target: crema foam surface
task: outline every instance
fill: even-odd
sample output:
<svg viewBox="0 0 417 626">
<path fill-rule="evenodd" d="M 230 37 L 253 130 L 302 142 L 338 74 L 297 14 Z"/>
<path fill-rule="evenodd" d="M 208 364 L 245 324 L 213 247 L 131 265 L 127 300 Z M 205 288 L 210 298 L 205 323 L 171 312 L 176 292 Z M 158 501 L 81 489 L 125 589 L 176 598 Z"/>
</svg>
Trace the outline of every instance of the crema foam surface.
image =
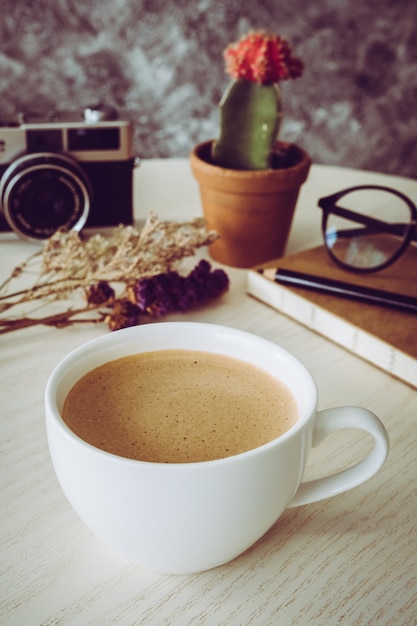
<svg viewBox="0 0 417 626">
<path fill-rule="evenodd" d="M 64 421 L 81 438 L 99 448 L 120 456 L 151 462 L 168 463 L 199 462 L 231 456 L 257 447 L 275 439 L 286 431 L 296 422 L 298 412 L 295 398 L 286 386 L 259 368 L 234 358 L 205 352 L 183 350 L 166 350 L 129 356 L 105 364 L 90 372 L 77 382 L 66 399 L 63 412 Z"/>
</svg>

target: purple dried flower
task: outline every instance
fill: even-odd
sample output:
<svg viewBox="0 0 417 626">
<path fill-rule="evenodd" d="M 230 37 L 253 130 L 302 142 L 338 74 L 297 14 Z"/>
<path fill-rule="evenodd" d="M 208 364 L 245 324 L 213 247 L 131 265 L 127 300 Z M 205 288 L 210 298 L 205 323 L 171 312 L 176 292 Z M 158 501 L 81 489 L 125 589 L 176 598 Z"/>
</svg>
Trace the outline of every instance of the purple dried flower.
<svg viewBox="0 0 417 626">
<path fill-rule="evenodd" d="M 140 323 L 140 317 L 141 311 L 139 307 L 127 299 L 116 300 L 110 313 L 105 316 L 104 320 L 112 331 L 137 325 Z"/>
<path fill-rule="evenodd" d="M 175 272 L 164 273 L 137 281 L 133 291 L 135 300 L 139 308 L 151 315 L 160 317 L 170 312 L 184 312 L 209 300 L 219 296 L 229 288 L 229 280 L 227 275 L 222 269 L 211 270 L 211 264 L 205 260 L 201 260 L 188 276 L 184 277 Z"/>
<path fill-rule="evenodd" d="M 206 260 L 201 260 L 199 263 L 186 278 L 188 295 L 190 302 L 194 301 L 197 304 L 213 298 L 217 297 L 227 290 L 229 286 L 229 280 L 227 275 L 223 270 L 219 269 L 212 271 L 210 263 Z"/>
<path fill-rule="evenodd" d="M 136 302 L 141 310 L 155 316 L 162 316 L 173 310 L 177 310 L 179 305 L 178 300 L 183 290 L 183 281 L 186 280 L 175 272 L 168 272 L 159 274 L 153 277 L 144 279 L 137 281 L 134 291 Z"/>
<path fill-rule="evenodd" d="M 115 293 L 114 289 L 110 286 L 108 282 L 100 281 L 99 283 L 91 285 L 86 289 L 86 297 L 88 304 L 97 305 L 111 304 L 114 301 Z"/>
</svg>

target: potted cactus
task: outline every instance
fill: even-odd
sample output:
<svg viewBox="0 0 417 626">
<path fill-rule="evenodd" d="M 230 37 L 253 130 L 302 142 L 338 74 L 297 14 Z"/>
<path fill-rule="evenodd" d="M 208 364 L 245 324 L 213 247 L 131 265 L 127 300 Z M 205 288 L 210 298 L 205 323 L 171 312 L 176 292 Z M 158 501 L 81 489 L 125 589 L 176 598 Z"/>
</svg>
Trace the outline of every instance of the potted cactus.
<svg viewBox="0 0 417 626">
<path fill-rule="evenodd" d="M 208 228 L 217 230 L 220 237 L 210 248 L 211 257 L 225 264 L 242 267 L 251 267 L 282 255 L 285 249 L 300 187 L 307 177 L 311 162 L 309 156 L 296 145 L 277 141 L 282 115 L 282 105 L 279 83 L 284 80 L 297 78 L 303 74 L 303 62 L 294 55 L 287 41 L 282 37 L 261 32 L 252 32 L 229 46 L 224 51 L 226 71 L 232 78 L 220 102 L 220 133 L 218 139 L 205 142 L 195 147 L 190 156 L 192 171 L 199 183 L 203 208 Z"/>
</svg>

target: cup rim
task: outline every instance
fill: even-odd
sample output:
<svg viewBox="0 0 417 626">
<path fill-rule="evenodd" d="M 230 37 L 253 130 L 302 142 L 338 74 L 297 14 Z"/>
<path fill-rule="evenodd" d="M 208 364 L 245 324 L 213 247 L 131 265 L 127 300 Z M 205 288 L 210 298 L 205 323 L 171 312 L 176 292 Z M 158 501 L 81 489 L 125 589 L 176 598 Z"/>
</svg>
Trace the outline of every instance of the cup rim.
<svg viewBox="0 0 417 626">
<path fill-rule="evenodd" d="M 211 323 L 180 321 L 172 322 L 155 322 L 123 329 L 89 340 L 76 348 L 63 357 L 53 369 L 48 379 L 45 391 L 46 422 L 51 421 L 63 436 L 79 446 L 101 456 L 123 464 L 145 465 L 154 468 L 171 468 L 184 469 L 229 463 L 238 458 L 253 456 L 263 451 L 280 445 L 293 436 L 315 415 L 317 407 L 317 387 L 312 375 L 305 365 L 292 353 L 271 341 L 249 332 L 234 328 Z M 268 350 L 272 348 L 275 352 L 289 361 L 303 373 L 308 401 L 298 417 L 296 423 L 285 432 L 269 442 L 234 455 L 217 459 L 179 463 L 166 462 L 168 463 L 152 462 L 124 457 L 96 447 L 76 434 L 64 421 L 59 408 L 58 396 L 60 384 L 80 360 L 85 363 L 89 354 L 97 354 L 98 348 L 104 348 L 103 352 L 110 356 L 110 346 L 123 339 L 123 344 L 130 347 L 124 353 L 105 359 L 93 366 L 85 369 L 85 373 L 109 361 L 138 353 L 138 345 L 133 348 L 129 338 L 150 330 L 151 333 L 179 330 L 180 324 L 182 329 L 200 331 L 204 329 L 229 334 L 247 341 L 256 342 Z M 68 391 L 84 373 L 82 372 L 69 387 Z M 162 347 L 153 349 L 154 351 L 168 349 Z M 248 358 L 248 364 L 255 364 Z M 197 347 L 196 350 L 208 351 Z M 294 395 L 294 390 L 290 389 Z"/>
</svg>

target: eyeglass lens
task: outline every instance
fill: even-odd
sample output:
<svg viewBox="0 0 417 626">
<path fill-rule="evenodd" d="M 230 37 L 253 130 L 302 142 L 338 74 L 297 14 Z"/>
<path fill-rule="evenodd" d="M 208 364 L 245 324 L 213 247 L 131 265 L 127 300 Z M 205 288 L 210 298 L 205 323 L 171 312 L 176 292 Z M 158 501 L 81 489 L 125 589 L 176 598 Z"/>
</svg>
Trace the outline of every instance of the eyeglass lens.
<svg viewBox="0 0 417 626">
<path fill-rule="evenodd" d="M 386 190 L 374 189 L 361 189 L 348 192 L 336 202 L 335 212 L 329 211 L 323 227 L 326 245 L 335 259 L 347 266 L 360 269 L 376 269 L 390 261 L 406 244 L 406 240 L 413 226 L 411 209 L 403 199 Z M 358 214 L 357 220 L 354 216 L 344 217 L 337 215 L 337 207 L 351 210 Z M 376 219 L 371 223 L 367 223 L 368 215 Z"/>
</svg>

